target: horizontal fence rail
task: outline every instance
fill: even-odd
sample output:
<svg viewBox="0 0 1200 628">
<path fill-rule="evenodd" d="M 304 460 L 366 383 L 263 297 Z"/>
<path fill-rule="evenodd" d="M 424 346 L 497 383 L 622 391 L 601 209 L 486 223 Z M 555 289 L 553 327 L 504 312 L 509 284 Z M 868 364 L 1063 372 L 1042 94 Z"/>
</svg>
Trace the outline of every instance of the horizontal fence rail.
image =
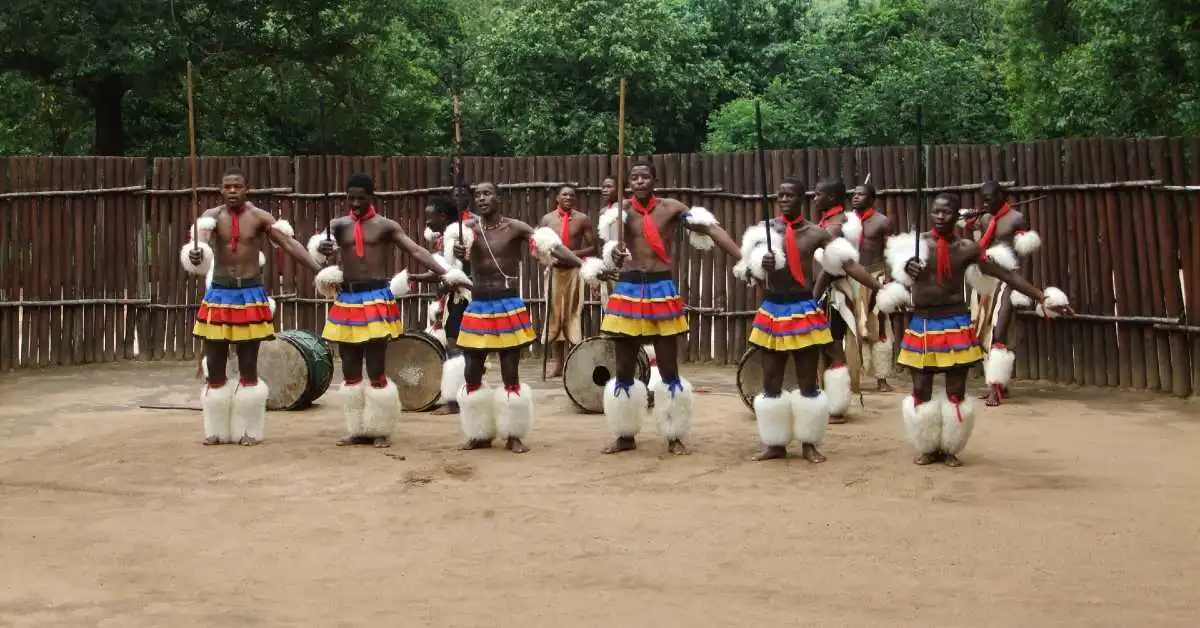
<svg viewBox="0 0 1200 628">
<path fill-rule="evenodd" d="M 987 145 L 926 146 L 925 198 L 944 191 L 961 194 L 964 207 L 980 206 L 979 184 L 989 178 L 1004 182 L 1045 243 L 1029 262 L 1025 273 L 1038 285 L 1055 285 L 1067 292 L 1080 317 L 1049 322 L 1034 316 L 1018 316 L 1017 377 L 1071 384 L 1157 390 L 1188 397 L 1200 389 L 1200 138 L 1092 139 Z M 0 157 L 0 370 L 130 360 L 194 360 L 201 347 L 190 331 L 204 282 L 183 272 L 177 257 L 197 213 L 192 204 L 189 164 L 186 158 Z M 253 203 L 294 225 L 302 243 L 345 210 L 342 184 L 351 173 L 366 172 L 375 177 L 378 210 L 420 240 L 428 200 L 451 192 L 449 157 L 277 157 L 199 158 L 198 193 L 201 209 L 218 205 L 220 175 L 229 165 L 245 170 Z M 731 278 L 731 262 L 719 253 L 699 253 L 676 241 L 673 266 L 692 329 L 680 354 L 688 361 L 736 364 L 746 349 L 750 324 L 763 292 Z M 811 187 L 821 177 L 838 176 L 850 187 L 867 179 L 879 190 L 878 208 L 892 218 L 899 232 L 929 226 L 917 203 L 916 151 L 912 146 L 768 151 L 766 155 L 770 188 L 786 176 L 797 176 Z M 615 168 L 614 156 L 463 158 L 466 181 L 498 183 L 504 213 L 532 224 L 552 209 L 559 186 L 573 184 L 585 210 L 595 219 L 601 204 L 599 185 Z M 755 153 L 653 155 L 661 193 L 710 209 L 735 237 L 762 217 Z M 267 290 L 277 301 L 276 327 L 320 331 L 330 302 L 315 293 L 312 274 L 265 241 Z M 520 288 L 540 329 L 546 302 L 541 268 L 530 259 L 521 271 Z M 422 329 L 429 292 L 400 300 L 406 329 Z M 598 334 L 600 319 L 598 293 L 585 301 L 585 335 Z M 399 250 L 390 260 L 389 272 L 418 268 Z"/>
</svg>

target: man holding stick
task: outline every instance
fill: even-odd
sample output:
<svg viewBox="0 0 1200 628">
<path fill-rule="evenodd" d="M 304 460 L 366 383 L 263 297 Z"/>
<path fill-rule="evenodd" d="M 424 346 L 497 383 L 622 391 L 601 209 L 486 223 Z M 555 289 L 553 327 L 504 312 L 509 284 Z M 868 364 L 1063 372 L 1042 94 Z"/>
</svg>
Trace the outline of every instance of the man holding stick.
<svg viewBox="0 0 1200 628">
<path fill-rule="evenodd" d="M 389 447 L 395 424 L 402 412 L 397 387 L 385 374 L 387 343 L 404 332 L 396 300 L 408 293 L 408 272 L 403 271 L 388 281 L 384 270 L 393 246 L 398 246 L 422 265 L 432 270 L 450 286 L 470 286 L 470 280 L 461 271 L 447 269 L 409 237 L 396 222 L 377 214 L 371 201 L 374 194 L 373 180 L 367 174 L 355 174 L 349 178 L 345 189 L 351 213 L 333 220 L 330 227 L 332 234 L 320 233 L 309 240 L 310 254 L 322 264 L 336 251 L 353 251 L 339 255 L 338 265 L 325 268 L 315 277 L 318 291 L 335 300 L 329 311 L 322 337 L 338 344 L 344 379 L 341 389 L 347 434 L 337 445 L 372 444 L 376 447 Z M 370 386 L 363 386 L 364 361 Z"/>
<path fill-rule="evenodd" d="M 980 296 L 978 333 L 983 346 L 987 349 L 987 360 L 984 366 L 985 380 L 990 390 L 982 397 L 988 407 L 999 406 L 1008 393 L 1007 384 L 1011 379 L 1015 358 L 1010 330 L 1016 309 L 1032 307 L 1033 303 L 1023 294 L 1008 283 L 1000 284 L 975 272 L 967 278 Z M 980 237 L 978 242 L 980 250 L 991 260 L 1017 273 L 1021 273 L 1021 261 L 1040 249 L 1041 239 L 1037 232 L 1031 230 L 1026 217 L 1009 204 L 1005 187 L 993 180 L 988 180 L 981 188 L 985 213 L 979 220 Z"/>
<path fill-rule="evenodd" d="M 985 256 L 979 244 L 956 234 L 959 200 L 956 195 L 944 193 L 937 196 L 930 212 L 933 228 L 929 233 L 900 235 L 890 238 L 886 255 L 894 282 L 885 286 L 879 296 L 880 308 L 888 313 L 908 304 L 912 309 L 912 318 L 902 340 L 898 363 L 913 369 L 913 392 L 901 404 L 907 435 L 918 456 L 914 462 L 920 466 L 940 462 L 952 467 L 962 466 L 957 456 L 965 447 L 973 429 L 975 415 L 973 403 L 965 394 L 968 370 L 984 358 L 964 298 L 964 283 L 969 269 L 974 266 L 979 273 L 999 279 L 1039 303 L 1038 311 L 1048 317 L 1060 314 L 1073 315 L 1065 295 L 1058 288 L 1048 287 L 1043 292 L 1015 273 Z M 933 393 L 934 377 L 940 373 L 945 375 L 945 392 Z"/>
<path fill-rule="evenodd" d="M 708 210 L 698 207 L 689 208 L 678 200 L 655 196 L 655 169 L 649 162 L 637 162 L 630 168 L 630 180 L 633 197 L 622 203 L 617 225 L 624 230 L 626 245 L 615 240 L 604 245 L 604 268 L 621 268 L 620 277 L 606 305 L 601 327 L 603 333 L 617 337 L 617 373 L 606 385 L 603 404 L 606 420 L 616 439 L 603 453 L 613 453 L 636 449 L 635 439 L 648 409 L 648 391 L 655 394 L 654 414 L 659 430 L 672 454 L 688 454 L 684 439 L 689 435 L 694 401 L 692 384 L 679 376 L 677 360 L 678 336 L 689 331 L 683 303 L 671 274 L 670 246 L 680 225 L 687 229 L 692 246 L 701 250 L 711 249 L 714 243 L 735 260 L 741 260 L 741 250 Z M 648 341 L 653 343 L 661 377 L 651 392 L 635 377 L 638 346 Z"/>
<path fill-rule="evenodd" d="M 583 262 L 569 249 L 564 247 L 556 230 L 544 227 L 535 230 L 524 222 L 501 216 L 497 185 L 489 182 L 475 186 L 475 217 L 463 223 L 462 241 L 456 228 L 448 229 L 445 235 L 456 259 L 471 262 L 475 281 L 472 299 L 464 315 L 458 341 L 465 358 L 465 385 L 457 392 L 462 428 L 467 439 L 460 449 L 490 448 L 497 435 L 506 441 L 505 448 L 516 454 L 529 451 L 524 441 L 531 428 L 533 417 L 532 389 L 518 380 L 521 349 L 536 339 L 529 313 L 514 283 L 519 281 L 521 255 L 529 249 L 541 260 L 552 258 L 565 266 L 579 267 Z M 482 386 L 486 355 L 494 351 L 499 353 L 503 388 L 490 390 Z"/>
<path fill-rule="evenodd" d="M 585 294 L 585 284 L 581 276 L 579 267 L 565 266 L 552 260 L 541 260 L 549 266 L 546 271 L 547 321 L 542 340 L 544 347 L 553 354 L 553 366 L 549 377 L 560 377 L 563 373 L 567 344 L 578 345 L 582 340 L 582 313 Z M 586 214 L 576 210 L 577 194 L 575 188 L 565 184 L 559 190 L 556 199 L 556 209 L 544 215 L 538 226 L 556 230 L 562 243 L 580 258 L 593 257 L 599 253 L 595 226 Z"/>
<path fill-rule="evenodd" d="M 189 234 L 196 233 L 196 240 L 184 245 L 180 252 L 181 263 L 188 273 L 202 276 L 212 272 L 211 280 L 200 305 L 193 331 L 194 335 L 205 340 L 206 385 L 201 394 L 205 445 L 240 443 L 249 446 L 260 444 L 264 438 L 266 403 L 269 392 L 267 382 L 257 379 L 257 361 L 260 342 L 274 338 L 273 314 L 261 274 L 261 240 L 264 235 L 304 266 L 316 273 L 321 268 L 293 238 L 290 228 L 284 228 L 268 213 L 247 201 L 247 186 L 244 171 L 231 167 L 223 175 L 221 185 L 222 205 L 205 211 Z M 236 347 L 240 380 L 236 388 L 227 384 L 226 369 L 230 343 Z"/>
<path fill-rule="evenodd" d="M 844 237 L 858 250 L 861 263 L 878 283 L 885 281 L 888 274 L 884 250 L 888 238 L 893 232 L 892 220 L 886 215 L 875 210 L 876 189 L 868 183 L 854 188 L 851 198 L 851 206 L 857 218 L 858 232 L 854 233 L 848 222 L 843 230 Z M 863 369 L 876 379 L 878 392 L 889 392 L 893 390 L 887 381 L 894 358 L 889 317 L 878 309 L 873 298 L 861 287 L 865 284 L 851 284 L 854 291 L 853 312 L 858 328 L 858 337 L 866 349 Z"/>
<path fill-rule="evenodd" d="M 814 464 L 827 460 L 818 449 L 823 441 L 830 414 L 827 394 L 818 388 L 817 374 L 821 348 L 834 342 L 827 317 L 814 295 L 820 294 L 831 277 L 850 275 L 873 291 L 881 287 L 869 271 L 858 264 L 859 253 L 853 244 L 804 219 L 800 200 L 805 186 L 793 179 L 786 179 L 778 186 L 776 203 L 781 215 L 770 222 L 769 230 L 761 223 L 748 228 L 742 238 L 742 260 L 733 267 L 734 276 L 745 281 L 765 281 L 768 291 L 753 321 L 749 343 L 762 349 L 763 392 L 754 398 L 754 410 L 763 449 L 753 460 L 786 459 L 788 446 L 793 439 L 801 441 L 803 457 Z M 794 360 L 800 388 L 787 394 L 783 390 L 785 369 L 788 359 Z M 824 272 L 816 278 L 814 257 L 819 257 Z"/>
</svg>

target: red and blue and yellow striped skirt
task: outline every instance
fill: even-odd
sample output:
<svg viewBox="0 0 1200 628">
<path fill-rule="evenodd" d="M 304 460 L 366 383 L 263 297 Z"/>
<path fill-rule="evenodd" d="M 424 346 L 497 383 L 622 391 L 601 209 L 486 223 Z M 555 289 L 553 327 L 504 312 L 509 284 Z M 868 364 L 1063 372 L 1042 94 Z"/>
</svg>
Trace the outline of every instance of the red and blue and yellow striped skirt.
<svg viewBox="0 0 1200 628">
<path fill-rule="evenodd" d="M 239 342 L 266 340 L 274 338 L 275 330 L 269 300 L 261 281 L 253 279 L 240 281 L 241 287 L 232 287 L 227 283 L 223 285 L 220 280 L 214 279 L 203 297 L 193 329 L 193 335 L 210 341 Z"/>
<path fill-rule="evenodd" d="M 933 371 L 940 371 L 973 366 L 983 360 L 983 354 L 977 340 L 976 332 L 968 312 L 956 312 L 952 314 L 924 316 L 914 314 L 901 342 L 898 363 L 915 369 Z"/>
<path fill-rule="evenodd" d="M 322 334 L 324 339 L 334 342 L 350 344 L 359 344 L 367 342 L 385 340 L 401 336 L 405 331 L 394 295 L 387 281 L 369 281 L 347 282 L 337 296 L 328 314 Z"/>
<path fill-rule="evenodd" d="M 607 301 L 601 327 L 602 333 L 638 337 L 664 337 L 688 333 L 689 327 L 682 300 L 669 271 L 657 272 L 630 272 L 622 273 Z"/>
<path fill-rule="evenodd" d="M 811 348 L 833 343 L 829 319 L 812 297 L 795 297 L 784 295 L 767 295 L 755 316 L 749 338 L 749 343 L 767 350 L 785 352 Z"/>
<path fill-rule="evenodd" d="M 473 291 L 472 300 L 463 314 L 457 341 L 458 348 L 480 350 L 500 350 L 518 348 L 533 342 L 536 337 L 529 312 L 516 290 L 497 291 Z"/>
</svg>

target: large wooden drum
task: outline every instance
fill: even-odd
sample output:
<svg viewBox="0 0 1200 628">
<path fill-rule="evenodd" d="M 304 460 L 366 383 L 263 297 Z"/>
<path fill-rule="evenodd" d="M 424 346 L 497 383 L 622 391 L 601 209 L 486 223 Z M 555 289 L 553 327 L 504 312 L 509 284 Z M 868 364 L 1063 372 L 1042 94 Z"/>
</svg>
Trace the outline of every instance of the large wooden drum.
<svg viewBox="0 0 1200 628">
<path fill-rule="evenodd" d="M 564 368 L 563 383 L 565 391 L 572 402 L 583 411 L 590 413 L 603 413 L 603 398 L 605 385 L 616 373 L 616 341 L 613 337 L 599 336 L 586 339 L 568 353 Z M 636 378 L 647 384 L 650 376 L 650 361 L 645 351 L 639 346 L 637 357 Z"/>
<path fill-rule="evenodd" d="M 739 361 L 737 373 L 737 387 L 744 404 L 753 411 L 753 398 L 763 391 L 762 365 L 761 360 L 762 349 L 752 345 L 747 350 Z M 783 389 L 788 389 L 790 382 L 794 388 L 799 385 L 794 359 L 789 355 L 785 368 Z"/>
<path fill-rule="evenodd" d="M 386 352 L 385 370 L 388 376 L 397 384 L 402 408 L 409 411 L 425 411 L 435 406 L 440 398 L 443 363 L 446 358 L 446 351 L 442 344 L 432 335 L 422 331 L 410 331 L 390 341 Z"/>
<path fill-rule="evenodd" d="M 258 376 L 267 384 L 269 391 L 266 406 L 268 410 L 300 410 L 308 408 L 329 389 L 333 376 L 333 357 L 322 339 L 311 333 L 300 330 L 289 330 L 276 333 L 275 339 L 262 342 L 259 349 Z M 231 345 L 227 371 L 231 379 L 238 377 L 239 373 L 235 346 Z"/>
</svg>

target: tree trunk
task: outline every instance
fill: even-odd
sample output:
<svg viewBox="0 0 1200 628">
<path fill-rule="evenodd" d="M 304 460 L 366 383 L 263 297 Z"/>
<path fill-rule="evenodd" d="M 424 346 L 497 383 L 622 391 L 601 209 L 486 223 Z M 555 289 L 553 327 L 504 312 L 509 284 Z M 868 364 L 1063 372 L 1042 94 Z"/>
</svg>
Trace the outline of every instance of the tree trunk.
<svg viewBox="0 0 1200 628">
<path fill-rule="evenodd" d="M 122 102 L 128 88 L 123 76 L 110 76 L 97 79 L 89 83 L 82 94 L 91 103 L 94 120 L 94 143 L 91 155 L 104 156 L 124 156 L 124 138 Z"/>
</svg>

